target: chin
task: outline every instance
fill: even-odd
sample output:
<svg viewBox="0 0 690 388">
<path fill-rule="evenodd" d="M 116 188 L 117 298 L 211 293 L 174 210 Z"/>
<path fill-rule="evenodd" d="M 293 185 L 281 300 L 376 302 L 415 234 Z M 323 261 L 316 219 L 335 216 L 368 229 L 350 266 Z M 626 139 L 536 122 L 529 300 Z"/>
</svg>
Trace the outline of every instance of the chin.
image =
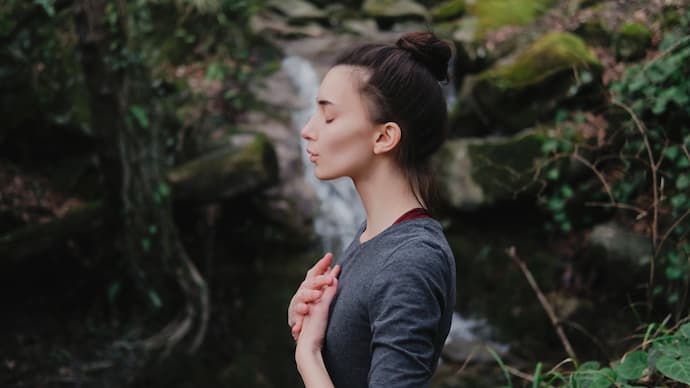
<svg viewBox="0 0 690 388">
<path fill-rule="evenodd" d="M 327 181 L 327 180 L 331 180 L 343 177 L 343 175 L 341 174 L 335 174 L 320 170 L 317 166 L 314 170 L 314 174 L 317 179 Z"/>
</svg>

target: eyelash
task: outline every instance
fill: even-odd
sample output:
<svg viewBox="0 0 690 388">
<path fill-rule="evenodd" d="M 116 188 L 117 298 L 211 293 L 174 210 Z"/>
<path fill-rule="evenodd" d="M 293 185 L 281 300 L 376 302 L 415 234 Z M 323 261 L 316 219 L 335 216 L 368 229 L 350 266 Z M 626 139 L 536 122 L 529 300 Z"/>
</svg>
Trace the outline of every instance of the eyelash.
<svg viewBox="0 0 690 388">
<path fill-rule="evenodd" d="M 334 119 L 325 119 L 325 123 L 328 124 L 332 122 L 333 122 Z"/>
</svg>

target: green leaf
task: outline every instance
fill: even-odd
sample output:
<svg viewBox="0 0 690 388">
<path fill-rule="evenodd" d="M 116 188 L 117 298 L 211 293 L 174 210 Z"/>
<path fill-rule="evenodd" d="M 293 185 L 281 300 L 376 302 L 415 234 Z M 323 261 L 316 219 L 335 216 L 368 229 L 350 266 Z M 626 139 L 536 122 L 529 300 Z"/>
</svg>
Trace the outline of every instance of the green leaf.
<svg viewBox="0 0 690 388">
<path fill-rule="evenodd" d="M 147 114 L 144 108 L 139 105 L 134 105 L 130 107 L 130 112 L 136 120 L 139 126 L 143 128 L 148 128 L 149 126 L 149 122 Z"/>
<path fill-rule="evenodd" d="M 551 168 L 547 173 L 547 179 L 553 180 L 557 180 L 559 178 L 560 174 L 559 170 L 556 168 Z"/>
<path fill-rule="evenodd" d="M 627 355 L 621 364 L 616 369 L 617 374 L 627 380 L 639 380 L 642 376 L 644 371 L 647 367 L 647 353 L 643 351 L 636 351 Z"/>
<path fill-rule="evenodd" d="M 690 174 L 680 174 L 676 180 L 676 188 L 679 190 L 684 190 L 690 187 Z"/>
<path fill-rule="evenodd" d="M 681 193 L 671 197 L 671 205 L 676 208 L 680 208 L 684 206 L 687 201 L 687 196 Z"/>
<path fill-rule="evenodd" d="M 680 152 L 680 148 L 677 146 L 670 146 L 664 150 L 664 154 L 667 158 L 671 160 L 675 160 L 678 156 Z"/>
<path fill-rule="evenodd" d="M 690 340 L 690 322 L 683 324 L 678 330 L 676 334 L 677 336 L 679 335 L 683 337 L 687 340 Z"/>
<path fill-rule="evenodd" d="M 661 355 L 656 362 L 656 369 L 665 376 L 673 380 L 687 384 L 690 384 L 690 358 L 678 358 L 665 355 Z"/>
<path fill-rule="evenodd" d="M 614 371 L 606 367 L 599 370 L 599 363 L 595 361 L 590 361 L 581 365 L 573 375 L 574 385 L 581 388 L 607 388 L 611 386 L 616 379 L 616 374 Z"/>
<path fill-rule="evenodd" d="M 676 266 L 668 266 L 665 271 L 666 277 L 670 280 L 676 280 L 682 278 L 684 274 L 684 271 L 680 268 Z"/>
</svg>

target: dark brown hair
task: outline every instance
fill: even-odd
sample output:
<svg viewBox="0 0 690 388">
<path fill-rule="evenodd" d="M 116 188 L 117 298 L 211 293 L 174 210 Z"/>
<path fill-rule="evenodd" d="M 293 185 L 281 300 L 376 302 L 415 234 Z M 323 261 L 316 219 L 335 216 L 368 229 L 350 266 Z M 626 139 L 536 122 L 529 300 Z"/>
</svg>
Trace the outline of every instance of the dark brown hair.
<svg viewBox="0 0 690 388">
<path fill-rule="evenodd" d="M 448 80 L 447 68 L 451 55 L 451 47 L 430 32 L 415 32 L 402 35 L 394 45 L 386 44 L 366 44 L 345 52 L 335 61 L 334 66 L 343 65 L 362 67 L 367 70 L 368 77 L 362 84 L 361 91 L 367 103 L 370 119 L 377 124 L 396 122 L 401 129 L 401 140 L 395 151 L 396 160 L 409 181 L 415 195 L 422 205 L 430 211 L 435 201 L 435 192 L 430 167 L 431 156 L 441 145 L 445 139 L 447 131 L 447 108 L 443 92 L 439 83 Z"/>
</svg>

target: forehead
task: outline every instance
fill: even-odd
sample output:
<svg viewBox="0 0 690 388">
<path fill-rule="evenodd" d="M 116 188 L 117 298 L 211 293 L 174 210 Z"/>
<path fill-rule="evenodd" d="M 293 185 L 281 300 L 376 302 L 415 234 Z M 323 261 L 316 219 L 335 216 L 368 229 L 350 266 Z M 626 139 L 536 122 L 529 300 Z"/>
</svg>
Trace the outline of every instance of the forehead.
<svg viewBox="0 0 690 388">
<path fill-rule="evenodd" d="M 329 101 L 336 105 L 347 104 L 360 101 L 361 97 L 359 91 L 363 81 L 365 83 L 366 70 L 352 66 L 339 65 L 330 69 L 324 78 L 319 89 L 319 99 Z"/>
</svg>

